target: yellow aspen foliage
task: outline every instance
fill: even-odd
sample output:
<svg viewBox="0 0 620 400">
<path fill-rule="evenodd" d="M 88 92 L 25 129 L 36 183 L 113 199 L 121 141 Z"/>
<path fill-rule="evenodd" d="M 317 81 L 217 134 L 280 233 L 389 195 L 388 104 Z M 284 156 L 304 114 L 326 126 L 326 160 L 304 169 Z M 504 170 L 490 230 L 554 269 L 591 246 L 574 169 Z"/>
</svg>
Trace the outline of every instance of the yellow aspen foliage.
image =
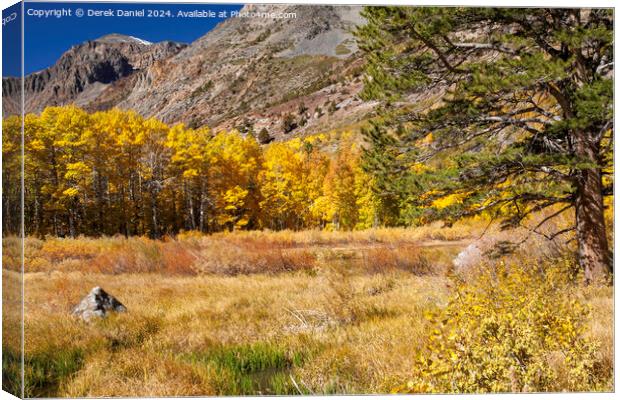
<svg viewBox="0 0 620 400">
<path fill-rule="evenodd" d="M 358 134 L 348 131 L 336 131 L 278 142 L 261 147 L 251 135 L 244 137 L 236 131 L 214 133 L 207 127 L 193 129 L 181 124 L 170 126 L 155 118 L 146 119 L 133 111 L 114 109 L 90 114 L 76 106 L 47 107 L 40 115 L 25 115 L 24 138 L 26 195 L 25 200 L 28 234 L 66 236 L 85 235 L 146 235 L 155 237 L 187 231 L 213 232 L 242 229 L 298 229 L 319 228 L 348 230 L 374 227 L 381 224 L 379 216 L 380 203 L 373 190 L 373 180 L 361 167 L 362 150 Z M 21 119 L 14 117 L 3 120 L 3 144 L 6 208 L 12 212 L 4 227 L 17 230 L 20 201 L 19 185 L 11 185 L 20 173 Z"/>
<path fill-rule="evenodd" d="M 263 198 L 260 204 L 262 215 L 263 226 L 273 229 L 298 229 L 319 225 L 316 214 L 312 212 L 312 206 L 322 191 L 322 186 L 328 165 L 328 158 L 317 149 L 315 141 L 305 141 L 296 138 L 284 143 L 274 143 L 267 147 L 264 153 L 264 165 L 259 177 L 261 191 Z"/>
<path fill-rule="evenodd" d="M 218 227 L 230 229 L 243 228 L 253 221 L 258 221 L 258 205 L 260 201 L 260 192 L 257 185 L 257 177 L 262 165 L 262 157 L 259 145 L 253 137 L 249 136 L 244 138 L 237 132 L 223 132 L 216 135 L 209 143 L 206 150 L 210 166 L 209 171 L 210 191 L 216 212 L 215 221 Z"/>
<path fill-rule="evenodd" d="M 324 180 L 323 189 L 323 199 L 321 202 L 323 206 L 322 217 L 328 223 L 328 227 L 338 230 L 342 229 L 349 230 L 355 227 L 358 221 L 358 215 L 357 194 L 355 190 L 355 180 L 356 158 L 350 148 L 345 148 L 338 153 L 334 161 L 330 165 L 328 172 Z"/>
<path fill-rule="evenodd" d="M 21 133 L 22 121 L 21 117 L 16 116 L 12 116 L 3 119 L 2 124 L 2 195 L 3 202 L 2 207 L 2 222 L 4 232 L 19 232 L 21 223 L 21 186 L 20 182 L 21 172 L 21 141 L 22 137 Z M 30 181 L 33 175 L 31 170 L 26 170 Z"/>
<path fill-rule="evenodd" d="M 417 361 L 411 379 L 394 391 L 414 393 L 430 393 L 528 392 L 569 390 L 574 391 L 597 390 L 608 385 L 600 373 L 601 363 L 598 352 L 598 344 L 587 336 L 589 310 L 584 301 L 579 299 L 576 268 L 570 260 L 546 262 L 542 265 L 532 265 L 519 262 L 477 266 L 453 276 L 454 295 L 447 305 L 431 311 L 426 315 L 433 326 L 426 341 L 426 348 Z M 562 371 L 562 376 L 558 376 L 557 371 Z"/>
<path fill-rule="evenodd" d="M 376 226 L 378 222 L 378 209 L 380 204 L 372 189 L 373 185 L 372 177 L 364 172 L 360 164 L 362 150 L 356 142 L 354 134 L 346 131 L 337 136 L 339 145 L 336 154 L 332 156 L 327 173 L 324 178 L 322 195 L 318 197 L 313 206 L 313 214 L 320 218 L 327 229 L 340 230 L 364 229 Z"/>
<path fill-rule="evenodd" d="M 454 194 L 451 194 L 437 199 L 432 202 L 432 206 L 440 209 L 443 208 L 449 207 L 451 205 L 456 204 L 462 201 L 462 200 L 466 195 L 467 194 L 458 193 Z"/>
</svg>

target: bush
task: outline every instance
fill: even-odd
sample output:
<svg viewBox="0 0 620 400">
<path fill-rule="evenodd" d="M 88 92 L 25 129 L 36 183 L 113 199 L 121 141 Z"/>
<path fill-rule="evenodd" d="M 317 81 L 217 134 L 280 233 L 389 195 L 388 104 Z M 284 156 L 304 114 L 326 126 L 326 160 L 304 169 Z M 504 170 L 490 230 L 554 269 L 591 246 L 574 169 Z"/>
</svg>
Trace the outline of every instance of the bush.
<svg viewBox="0 0 620 400">
<path fill-rule="evenodd" d="M 611 372 L 605 371 L 597 355 L 598 344 L 584 336 L 588 321 L 588 308 L 578 299 L 573 266 L 568 262 L 557 263 L 537 266 L 499 264 L 493 267 L 480 267 L 466 282 L 454 277 L 456 292 L 446 307 L 430 314 L 429 318 L 436 326 L 428 339 L 426 350 L 417 362 L 418 372 L 405 386 L 396 389 L 400 392 L 516 392 L 569 390 L 574 391 L 600 390 L 608 387 Z"/>
<path fill-rule="evenodd" d="M 298 126 L 293 115 L 289 113 L 285 115 L 282 121 L 282 128 L 285 134 L 287 134 L 293 131 Z"/>
<path fill-rule="evenodd" d="M 338 108 L 335 102 L 335 101 L 332 100 L 327 106 L 328 106 L 328 111 L 329 115 L 331 115 L 338 110 Z"/>
<path fill-rule="evenodd" d="M 263 144 L 267 144 L 271 142 L 273 139 L 270 135 L 266 128 L 262 128 L 259 133 L 258 135 L 258 139 L 259 143 Z"/>
<path fill-rule="evenodd" d="M 418 246 L 414 245 L 403 244 L 397 247 L 385 246 L 370 247 L 361 251 L 362 263 L 366 271 L 378 273 L 385 273 L 396 270 L 401 270 L 421 276 L 440 272 L 442 270 L 434 265 L 427 259 Z"/>
<path fill-rule="evenodd" d="M 250 136 L 254 137 L 255 133 L 254 132 L 254 126 L 252 122 L 247 118 L 244 118 L 240 125 L 236 127 L 237 131 L 243 135 L 246 136 Z M 243 103 L 242 103 L 240 107 L 242 109 L 243 109 L 247 108 L 247 104 Z"/>
<path fill-rule="evenodd" d="M 308 107 L 306 107 L 305 102 L 304 104 L 303 102 L 298 105 L 298 113 L 300 116 L 304 116 L 307 111 L 308 111 Z"/>
<path fill-rule="evenodd" d="M 262 273 L 269 274 L 298 271 L 312 272 L 315 268 L 316 256 L 311 252 L 305 249 L 286 248 L 282 246 L 273 245 L 267 242 L 256 240 L 237 241 L 219 240 L 206 240 L 197 253 L 197 258 L 194 268 L 199 273 L 231 275 Z"/>
</svg>

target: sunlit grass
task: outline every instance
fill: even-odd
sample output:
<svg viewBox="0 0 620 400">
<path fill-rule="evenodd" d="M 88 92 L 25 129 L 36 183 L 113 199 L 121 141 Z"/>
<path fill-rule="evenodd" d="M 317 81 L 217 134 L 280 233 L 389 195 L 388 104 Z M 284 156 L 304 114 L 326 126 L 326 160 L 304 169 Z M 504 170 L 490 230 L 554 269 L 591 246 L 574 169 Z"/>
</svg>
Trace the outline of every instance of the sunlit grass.
<svg viewBox="0 0 620 400">
<path fill-rule="evenodd" d="M 297 232 L 257 232 L 222 234 L 207 237 L 193 234 L 158 242 L 140 238 L 62 239 L 29 239 L 30 258 L 45 260 L 45 267 L 26 273 L 26 396 L 167 396 L 198 395 L 387 393 L 408 381 L 434 327 L 426 317 L 429 311 L 444 307 L 454 291 L 446 274 L 450 269 L 450 261 L 467 243 L 474 229 L 460 228 L 459 233 L 441 234 L 455 241 L 443 241 L 430 229 L 343 233 Z M 599 359 L 603 375 L 613 368 L 612 288 L 575 288 L 591 309 L 589 335 L 600 343 Z M 88 324 L 70 316 L 71 308 L 94 286 L 101 286 L 127 306 L 130 311 Z M 16 343 L 8 340 L 4 360 L 17 357 Z M 11 271 L 3 271 L 4 282 L 9 282 L 18 275 Z M 15 322 L 20 316 L 9 309 L 6 322 Z M 513 260 L 528 260 L 525 254 L 516 254 Z M 123 262 L 124 268 L 105 266 Z"/>
<path fill-rule="evenodd" d="M 399 271 L 385 275 L 337 275 L 331 270 L 312 276 L 302 273 L 288 273 L 279 275 L 172 277 L 150 274 L 103 275 L 74 273 L 27 274 L 28 297 L 26 350 L 28 355 L 29 395 L 85 396 L 211 394 L 287 394 L 304 393 L 380 392 L 389 390 L 389 377 L 405 376 L 411 366 L 410 354 L 418 346 L 427 326 L 422 314 L 425 308 L 440 302 L 446 289 L 443 277 L 420 277 Z M 93 286 L 101 283 L 128 307 L 129 313 L 89 324 L 67 317 L 71 306 Z M 66 287 L 72 295 L 58 297 L 55 287 Z"/>
</svg>

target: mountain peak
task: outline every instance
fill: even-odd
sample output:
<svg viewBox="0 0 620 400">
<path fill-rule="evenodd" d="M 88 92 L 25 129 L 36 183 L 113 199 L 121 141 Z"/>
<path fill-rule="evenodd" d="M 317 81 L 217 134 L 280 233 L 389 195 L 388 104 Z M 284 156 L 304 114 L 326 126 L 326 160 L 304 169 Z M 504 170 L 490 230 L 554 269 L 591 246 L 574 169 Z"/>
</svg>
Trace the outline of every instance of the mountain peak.
<svg viewBox="0 0 620 400">
<path fill-rule="evenodd" d="M 170 41 L 165 41 L 154 44 L 132 36 L 113 33 L 94 40 L 90 40 L 73 46 L 62 55 L 55 64 L 43 70 L 25 77 L 25 84 L 28 89 L 28 99 L 27 112 L 40 112 L 48 105 L 60 105 L 73 103 L 85 108 L 96 109 L 97 100 L 110 86 L 134 83 L 138 78 L 138 72 L 142 72 L 152 65 L 176 54 L 188 46 Z M 3 79 L 3 96 L 12 104 L 16 105 L 12 108 L 3 107 L 3 113 L 8 114 L 18 113 L 19 86 L 10 79 Z"/>
<path fill-rule="evenodd" d="M 117 33 L 112 33 L 114 34 L 109 34 L 99 38 L 94 41 L 108 43 L 135 43 L 148 46 L 152 45 L 153 43 L 136 37 Z"/>
<path fill-rule="evenodd" d="M 88 110 L 99 110 L 115 107 L 134 110 L 144 116 L 154 116 L 168 123 L 182 122 L 192 126 L 208 125 L 215 129 L 231 129 L 250 123 L 256 132 L 266 129 L 273 138 L 280 139 L 289 133 L 282 130 L 283 118 L 288 114 L 295 115 L 299 124 L 295 134 L 330 129 L 357 121 L 372 110 L 372 105 L 356 98 L 363 85 L 359 72 L 363 62 L 352 29 L 364 21 L 358 6 L 265 5 L 252 3 L 241 10 L 242 15 L 226 19 L 189 45 L 166 41 L 153 44 L 129 35 L 112 33 L 76 46 L 62 56 L 56 64 L 37 75 L 26 77 L 28 112 L 39 112 L 47 106 L 74 103 Z M 19 100 L 18 85 L 7 82 L 2 85 Z"/>
</svg>

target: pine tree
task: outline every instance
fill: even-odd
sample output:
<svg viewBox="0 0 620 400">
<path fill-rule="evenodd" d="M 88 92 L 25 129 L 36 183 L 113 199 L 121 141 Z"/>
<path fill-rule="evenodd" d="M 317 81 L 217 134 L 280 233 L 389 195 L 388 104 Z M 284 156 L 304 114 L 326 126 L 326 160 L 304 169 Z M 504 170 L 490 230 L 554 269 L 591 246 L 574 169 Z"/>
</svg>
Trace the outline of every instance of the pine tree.
<svg viewBox="0 0 620 400">
<path fill-rule="evenodd" d="M 415 211 L 430 207 L 439 198 L 455 195 L 460 199 L 449 207 L 434 208 L 432 217 L 449 221 L 466 216 L 489 212 L 502 216 L 505 228 L 520 225 L 532 214 L 545 210 L 550 213 L 544 222 L 572 208 L 574 214 L 579 263 L 585 272 L 586 282 L 604 280 L 611 272 L 611 259 L 604 218 L 604 196 L 612 195 L 613 181 L 603 177 L 612 173 L 613 59 L 613 10 L 540 9 L 370 7 L 363 12 L 368 23 L 357 31 L 360 46 L 368 57 L 363 97 L 383 100 L 386 110 L 390 110 L 389 127 L 403 125 L 405 133 L 399 136 L 386 126 L 373 131 L 372 143 L 390 149 L 385 159 L 379 156 L 376 148 L 366 157 L 383 167 L 400 169 L 393 159 L 410 161 L 410 167 L 422 165 L 419 171 L 395 180 L 385 189 L 397 191 Z M 427 102 L 396 111 L 394 104 L 408 94 L 421 91 L 427 92 Z"/>
<path fill-rule="evenodd" d="M 293 131 L 298 126 L 293 115 L 289 113 L 287 113 L 284 117 L 282 121 L 282 128 L 284 133 L 287 134 Z"/>
<path fill-rule="evenodd" d="M 299 116 L 304 116 L 308 110 L 308 109 L 305 104 L 306 103 L 301 102 L 298 106 L 298 111 L 297 111 Z"/>
<path fill-rule="evenodd" d="M 263 127 L 260 131 L 258 135 L 258 139 L 259 143 L 263 144 L 267 144 L 274 140 L 273 139 L 270 135 L 267 129 Z"/>
</svg>

